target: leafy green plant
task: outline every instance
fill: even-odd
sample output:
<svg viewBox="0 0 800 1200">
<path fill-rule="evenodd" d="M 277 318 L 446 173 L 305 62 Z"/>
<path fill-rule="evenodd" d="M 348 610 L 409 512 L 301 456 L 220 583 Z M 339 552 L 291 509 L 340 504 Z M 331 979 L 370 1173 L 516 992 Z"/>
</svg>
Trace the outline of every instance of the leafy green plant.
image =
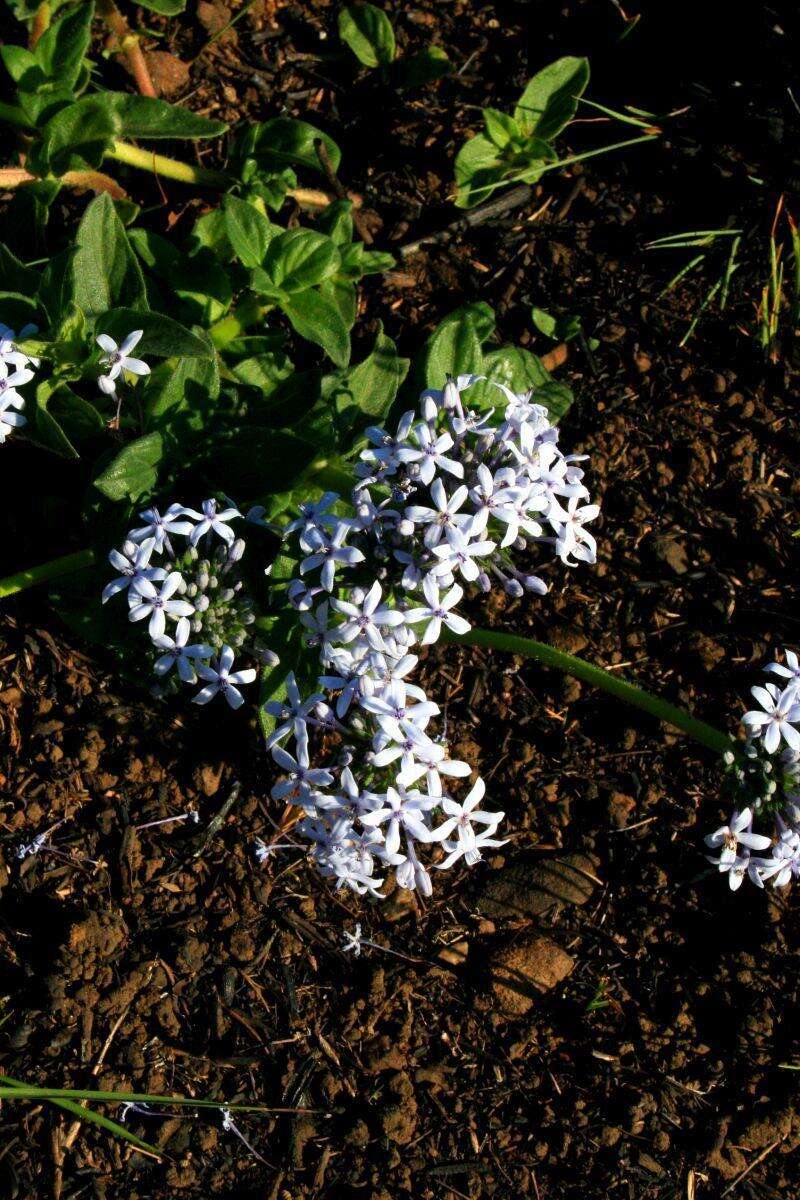
<svg viewBox="0 0 800 1200">
<path fill-rule="evenodd" d="M 381 70 L 389 81 L 401 89 L 422 86 L 448 75 L 452 68 L 446 53 L 439 46 L 431 45 L 406 58 L 399 59 L 394 31 L 390 20 L 384 11 L 369 3 L 357 3 L 341 9 L 338 20 L 338 35 L 364 67 Z"/>
<path fill-rule="evenodd" d="M 653 139 L 659 132 L 649 119 L 644 119 L 633 110 L 622 115 L 600 105 L 592 105 L 610 116 L 646 130 L 640 137 L 560 159 L 553 143 L 574 119 L 579 103 L 589 82 L 590 72 L 588 59 L 568 56 L 557 60 L 541 70 L 529 81 L 511 114 L 489 107 L 483 109 L 484 131 L 472 137 L 462 146 L 455 160 L 456 205 L 467 209 L 488 198 L 498 187 L 520 182 L 535 183 L 548 171 L 609 151 Z"/>
</svg>

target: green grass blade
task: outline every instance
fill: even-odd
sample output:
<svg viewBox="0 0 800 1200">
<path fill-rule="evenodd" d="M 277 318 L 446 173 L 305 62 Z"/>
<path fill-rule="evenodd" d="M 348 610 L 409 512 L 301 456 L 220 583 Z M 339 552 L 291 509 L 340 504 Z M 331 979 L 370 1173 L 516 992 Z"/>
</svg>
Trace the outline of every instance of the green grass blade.
<svg viewBox="0 0 800 1200">
<path fill-rule="evenodd" d="M 164 1154 L 158 1148 L 138 1137 L 125 1127 L 101 1114 L 82 1106 L 73 1100 L 49 1098 L 48 1102 L 81 1120 L 101 1127 L 113 1135 L 123 1139 L 141 1150 L 160 1158 Z M 0 1080 L 7 1087 L 3 1090 L 13 1093 L 7 1099 L 24 1099 L 19 1090 L 25 1091 L 26 1085 L 7 1076 L 0 1075 Z"/>
<path fill-rule="evenodd" d="M 178 1096 L 155 1095 L 125 1092 L 45 1087 L 17 1083 L 10 1086 L 0 1086 L 0 1100 L 28 1099 L 45 1100 L 68 1099 L 121 1104 L 126 1103 L 146 1103 L 152 1105 L 217 1109 L 227 1108 L 232 1111 L 277 1114 L 311 1113 L 321 1111 L 315 1109 L 291 1107 L 275 1107 L 229 1103 L 223 1100 L 203 1100 Z"/>
</svg>

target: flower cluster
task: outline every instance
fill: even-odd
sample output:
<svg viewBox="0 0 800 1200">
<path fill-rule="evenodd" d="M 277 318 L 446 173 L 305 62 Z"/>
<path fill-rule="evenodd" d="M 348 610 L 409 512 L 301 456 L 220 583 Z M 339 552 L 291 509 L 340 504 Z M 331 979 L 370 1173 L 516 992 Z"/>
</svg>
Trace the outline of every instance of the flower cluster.
<svg viewBox="0 0 800 1200">
<path fill-rule="evenodd" d="M 237 538 L 230 524 L 242 516 L 233 505 L 220 510 L 216 499 L 204 500 L 199 511 L 174 503 L 162 514 L 156 507 L 141 512 L 142 526 L 130 530 L 121 551 L 112 550 L 108 560 L 119 575 L 104 587 L 102 597 L 103 604 L 118 593 L 127 595 L 129 621 L 147 622 L 154 670 L 160 680 L 159 695 L 176 679 L 190 685 L 204 684 L 192 700 L 203 705 L 220 693 L 233 709 L 245 702 L 240 687 L 254 681 L 256 668 L 234 669 L 235 654 L 245 648 L 265 661 L 277 662 L 277 657 L 250 644 L 254 614 L 237 569 L 245 550 L 245 540 Z"/>
<path fill-rule="evenodd" d="M 26 424 L 26 419 L 22 412 L 25 402 L 18 389 L 33 379 L 35 373 L 31 368 L 38 367 L 39 363 L 18 349 L 16 342 L 17 334 L 9 327 L 0 322 L 0 445 L 13 430 Z M 28 325 L 21 330 L 19 337 L 23 339 L 36 332 L 36 326 Z"/>
<path fill-rule="evenodd" d="M 320 652 L 325 673 L 319 679 L 320 690 L 303 699 L 292 674 L 287 677 L 285 700 L 268 702 L 266 708 L 277 724 L 267 743 L 284 776 L 272 789 L 272 796 L 304 810 L 297 830 L 312 842 L 311 858 L 323 875 L 359 893 L 380 894 L 381 872 L 393 867 L 398 885 L 430 896 L 432 885 L 429 868 L 420 856 L 438 846 L 445 852 L 436 866 L 444 870 L 463 858 L 470 866 L 479 861 L 483 850 L 504 844 L 494 837 L 504 813 L 483 811 L 479 806 L 486 788 L 479 778 L 461 802 L 450 795 L 453 784 L 471 775 L 469 764 L 449 757 L 444 739 L 434 737 L 430 726 L 441 710 L 410 677 L 418 661 L 411 648 L 416 639 L 404 613 L 383 602 L 381 585 L 377 581 L 367 590 L 353 587 L 342 599 L 334 598 L 323 625 L 322 614 L 300 614 Z M 328 750 L 328 767 L 312 766 L 311 737 Z M 282 744 L 292 738 L 292 753 Z"/>
<path fill-rule="evenodd" d="M 735 807 L 729 822 L 706 837 L 706 844 L 718 853 L 708 858 L 727 877 L 731 890 L 738 890 L 745 877 L 762 889 L 767 881 L 780 888 L 800 875 L 800 729 L 800 663 L 795 652 L 785 651 L 785 662 L 771 663 L 765 670 L 782 681 L 753 687 L 751 692 L 759 707 L 745 713 L 743 720 L 747 737 L 742 749 L 726 753 L 726 789 L 733 797 Z M 753 830 L 755 821 L 769 821 L 769 834 Z"/>
<path fill-rule="evenodd" d="M 440 710 L 411 679 L 418 660 L 413 647 L 437 642 L 445 628 L 456 635 L 468 633 L 469 623 L 457 610 L 467 583 L 489 591 L 493 577 L 512 595 L 546 592 L 544 581 L 517 568 L 511 554 L 533 543 L 549 543 L 563 563 L 594 562 L 596 545 L 585 524 L 598 514 L 597 506 L 583 503 L 588 496 L 576 458 L 562 455 L 545 408 L 498 385 L 507 402 L 501 418 L 465 410 L 460 394 L 478 380 L 471 376 L 447 381 L 444 390 L 423 392 L 419 414 L 405 413 L 394 436 L 379 428 L 367 429 L 370 446 L 360 456 L 350 515 L 341 515 L 341 497 L 331 492 L 304 506 L 285 531 L 298 537 L 301 553 L 299 576 L 289 584 L 289 599 L 299 611 L 309 645 L 318 648 L 323 668 L 318 691 L 303 700 L 292 676 L 287 681 L 287 699 L 267 706 L 278 725 L 268 741 L 276 761 L 288 776 L 273 788 L 273 796 L 299 806 L 305 813 L 298 830 L 313 842 L 311 855 L 322 873 L 357 891 L 376 893 L 382 884 L 379 872 L 393 867 L 399 886 L 431 894 L 431 874 L 420 853 L 440 847 L 437 869 L 479 861 L 483 849 L 504 844 L 495 837 L 503 814 L 481 809 L 486 786 L 479 778 L 461 800 L 456 797 L 457 782 L 471 775 L 469 764 L 450 758 L 444 740 L 430 729 Z M 326 748 L 340 738 L 339 764 L 314 767 L 309 749 L 312 732 Z M 279 743 L 293 736 L 294 755 Z"/>
</svg>

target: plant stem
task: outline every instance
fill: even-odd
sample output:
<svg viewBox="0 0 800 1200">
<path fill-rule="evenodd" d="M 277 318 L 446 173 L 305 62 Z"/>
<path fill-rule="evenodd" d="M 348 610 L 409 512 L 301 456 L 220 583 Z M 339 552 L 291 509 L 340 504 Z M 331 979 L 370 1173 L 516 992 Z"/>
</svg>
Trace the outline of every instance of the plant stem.
<svg viewBox="0 0 800 1200">
<path fill-rule="evenodd" d="M 593 685 L 683 731 L 703 745 L 721 754 L 732 748 L 735 743 L 727 735 L 693 716 L 686 711 L 661 699 L 590 663 L 535 640 L 483 629 L 475 629 L 460 637 L 446 631 L 444 640 L 456 644 L 471 645 L 500 650 L 530 658 L 556 668 L 576 678 Z"/>
<path fill-rule="evenodd" d="M 23 570 L 0 580 L 0 600 L 39 584 L 64 576 L 93 565 L 97 560 L 95 550 L 88 548 L 59 557 L 39 566 Z"/>
<path fill-rule="evenodd" d="M 157 95 L 137 36 L 131 33 L 125 18 L 119 10 L 113 0 L 97 0 L 96 10 L 98 14 L 106 23 L 119 43 L 120 52 L 125 55 L 131 72 L 142 95 L 155 99 Z"/>
<path fill-rule="evenodd" d="M 124 142 L 114 141 L 106 152 L 106 156 L 130 166 L 149 171 L 156 175 L 186 183 L 203 185 L 218 189 L 226 189 L 232 182 L 232 178 L 221 172 L 185 163 Z M 0 118 L 4 114 L 0 108 Z"/>
</svg>

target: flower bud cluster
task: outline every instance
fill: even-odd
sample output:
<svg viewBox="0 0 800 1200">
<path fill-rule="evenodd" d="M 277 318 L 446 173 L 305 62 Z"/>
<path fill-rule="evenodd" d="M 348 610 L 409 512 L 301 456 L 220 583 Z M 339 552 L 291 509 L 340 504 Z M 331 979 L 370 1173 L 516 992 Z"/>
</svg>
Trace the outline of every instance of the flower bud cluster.
<svg viewBox="0 0 800 1200">
<path fill-rule="evenodd" d="M 204 683 L 192 700 L 203 705 L 220 693 L 233 709 L 245 702 L 240 687 L 253 682 L 257 674 L 255 667 L 233 670 L 235 655 L 241 651 L 256 654 L 250 643 L 255 614 L 238 569 L 246 548 L 245 540 L 236 536 L 231 523 L 242 518 L 236 507 L 229 506 L 220 511 L 214 498 L 204 501 L 199 511 L 174 503 L 162 514 L 154 507 L 141 512 L 142 526 L 130 530 L 121 551 L 112 550 L 108 559 L 119 575 L 102 590 L 103 604 L 118 593 L 127 596 L 129 621 L 147 622 L 154 670 L 159 679 L 156 692 L 163 695 L 179 681 L 192 685 Z M 278 659 L 267 651 L 273 664 Z"/>
</svg>

